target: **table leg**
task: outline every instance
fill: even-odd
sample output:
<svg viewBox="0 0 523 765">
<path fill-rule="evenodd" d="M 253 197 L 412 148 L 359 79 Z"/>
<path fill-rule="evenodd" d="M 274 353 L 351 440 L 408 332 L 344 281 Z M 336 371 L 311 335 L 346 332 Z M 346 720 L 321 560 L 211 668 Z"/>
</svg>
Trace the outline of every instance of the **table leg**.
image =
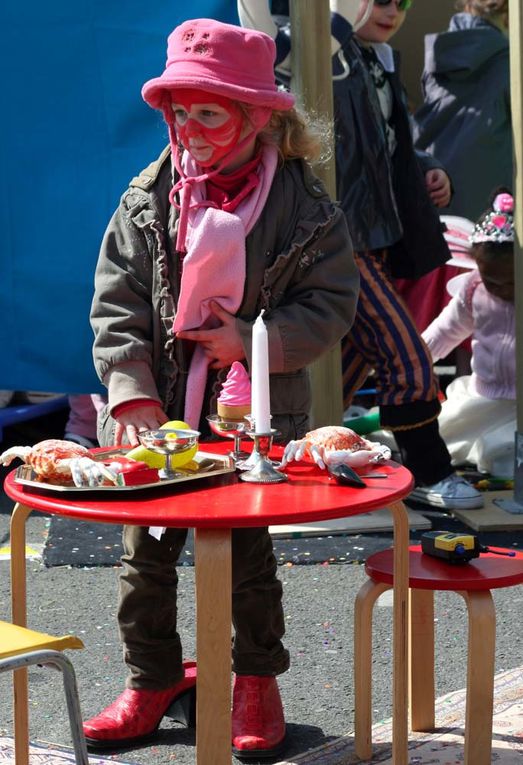
<svg viewBox="0 0 523 765">
<path fill-rule="evenodd" d="M 25 524 L 27 518 L 31 512 L 31 508 L 21 504 L 17 503 L 12 511 L 10 528 L 11 568 L 11 614 L 13 623 L 23 627 L 27 627 L 26 606 L 26 575 L 25 552 L 26 543 Z M 13 672 L 15 761 L 16 765 L 28 765 L 29 758 L 28 745 L 28 683 L 27 668 L 22 668 Z"/>
<path fill-rule="evenodd" d="M 399 501 L 389 506 L 393 519 L 394 528 L 393 609 L 393 724 L 392 757 L 393 765 L 408 765 L 408 595 L 409 573 L 409 528 L 408 515 L 403 502 Z"/>
<path fill-rule="evenodd" d="M 196 624 L 197 680 L 197 708 L 196 765 L 230 765 L 232 756 L 231 751 L 231 641 L 232 595 L 231 530 L 227 529 L 195 529 Z"/>
<path fill-rule="evenodd" d="M 372 760 L 372 626 L 373 608 L 378 597 L 384 592 L 390 589 L 390 585 L 383 583 L 378 583 L 369 578 L 360 589 L 356 597 L 354 612 L 354 694 L 355 716 L 354 723 L 355 731 L 354 736 L 355 754 L 361 760 Z"/>
</svg>

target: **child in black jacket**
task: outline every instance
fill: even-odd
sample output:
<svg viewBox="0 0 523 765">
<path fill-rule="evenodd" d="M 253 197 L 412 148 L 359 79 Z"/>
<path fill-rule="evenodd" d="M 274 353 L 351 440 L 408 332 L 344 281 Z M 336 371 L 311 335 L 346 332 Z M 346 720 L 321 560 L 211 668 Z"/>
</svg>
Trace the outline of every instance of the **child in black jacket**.
<svg viewBox="0 0 523 765">
<path fill-rule="evenodd" d="M 445 444 L 439 433 L 437 420 L 440 410 L 437 383 L 433 374 L 431 356 L 404 302 L 394 286 L 393 277 L 418 278 L 450 258 L 436 207 L 446 207 L 451 196 L 450 179 L 435 159 L 414 150 L 407 111 L 398 74 L 398 58 L 387 43 L 402 24 L 412 0 L 382 0 L 354 2 L 331 2 L 332 63 L 336 148 L 337 196 L 348 222 L 362 281 L 355 323 L 342 344 L 344 400 L 347 407 L 371 370 L 375 371 L 381 426 L 394 432 L 405 465 L 412 471 L 417 485 L 411 497 L 426 504 L 449 509 L 470 509 L 483 506 L 482 494 L 455 473 Z M 250 0 L 238 0 L 241 23 L 267 29 L 267 15 L 260 17 L 260 4 Z M 279 55 L 277 70 L 280 74 L 289 60 L 290 34 L 274 23 L 273 31 Z M 362 19 L 356 32 L 352 24 L 357 15 Z"/>
</svg>

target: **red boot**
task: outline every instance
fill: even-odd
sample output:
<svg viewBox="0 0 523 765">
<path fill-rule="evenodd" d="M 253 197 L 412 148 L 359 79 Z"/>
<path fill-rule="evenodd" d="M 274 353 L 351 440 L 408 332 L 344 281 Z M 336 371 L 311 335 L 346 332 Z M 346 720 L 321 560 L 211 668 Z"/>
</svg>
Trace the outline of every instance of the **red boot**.
<svg viewBox="0 0 523 765">
<path fill-rule="evenodd" d="M 83 725 L 87 746 L 91 749 L 114 749 L 148 741 L 153 738 L 163 717 L 167 716 L 190 727 L 195 727 L 196 673 L 196 662 L 184 662 L 185 676 L 180 682 L 169 688 L 161 690 L 139 689 L 127 689 L 109 706 L 96 716 L 87 721 Z"/>
<path fill-rule="evenodd" d="M 276 679 L 271 676 L 248 676 L 236 675 L 234 680 L 232 718 L 232 750 L 234 755 L 241 759 L 252 759 L 269 758 L 279 755 L 283 749 L 286 729 L 282 704 Z"/>
</svg>

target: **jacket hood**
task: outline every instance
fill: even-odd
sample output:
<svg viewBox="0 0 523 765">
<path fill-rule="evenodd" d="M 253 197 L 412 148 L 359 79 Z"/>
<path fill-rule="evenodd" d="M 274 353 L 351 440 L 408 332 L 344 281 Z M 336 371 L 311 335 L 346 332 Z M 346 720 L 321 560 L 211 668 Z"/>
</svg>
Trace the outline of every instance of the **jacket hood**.
<svg viewBox="0 0 523 765">
<path fill-rule="evenodd" d="M 508 54 L 508 38 L 494 26 L 481 18 L 467 13 L 455 14 L 451 19 L 448 31 L 425 36 L 425 72 L 433 74 L 442 74 L 453 79 L 465 80 L 492 58 L 502 53 Z"/>
</svg>

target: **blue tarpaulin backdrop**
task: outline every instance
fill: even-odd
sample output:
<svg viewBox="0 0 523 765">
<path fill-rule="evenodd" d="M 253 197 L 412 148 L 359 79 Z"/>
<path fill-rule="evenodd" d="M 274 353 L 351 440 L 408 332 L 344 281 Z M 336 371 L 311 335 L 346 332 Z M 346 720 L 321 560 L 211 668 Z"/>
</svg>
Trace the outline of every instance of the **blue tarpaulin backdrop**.
<svg viewBox="0 0 523 765">
<path fill-rule="evenodd" d="M 0 139 L 3 178 L 0 207 L 2 238 L 0 265 L 0 389 L 84 393 L 102 390 L 91 363 L 92 334 L 88 320 L 98 249 L 106 224 L 130 178 L 156 157 L 168 140 L 160 113 L 153 112 L 141 99 L 140 90 L 144 81 L 161 73 L 165 63 L 167 34 L 179 23 L 189 17 L 211 17 L 237 24 L 236 4 L 229 0 L 194 0 L 189 7 L 177 2 L 126 0 L 51 0 L 45 3 L 28 0 L 22 4 L 4 3 L 0 12 L 2 29 L 2 92 L 3 112 Z"/>
</svg>

